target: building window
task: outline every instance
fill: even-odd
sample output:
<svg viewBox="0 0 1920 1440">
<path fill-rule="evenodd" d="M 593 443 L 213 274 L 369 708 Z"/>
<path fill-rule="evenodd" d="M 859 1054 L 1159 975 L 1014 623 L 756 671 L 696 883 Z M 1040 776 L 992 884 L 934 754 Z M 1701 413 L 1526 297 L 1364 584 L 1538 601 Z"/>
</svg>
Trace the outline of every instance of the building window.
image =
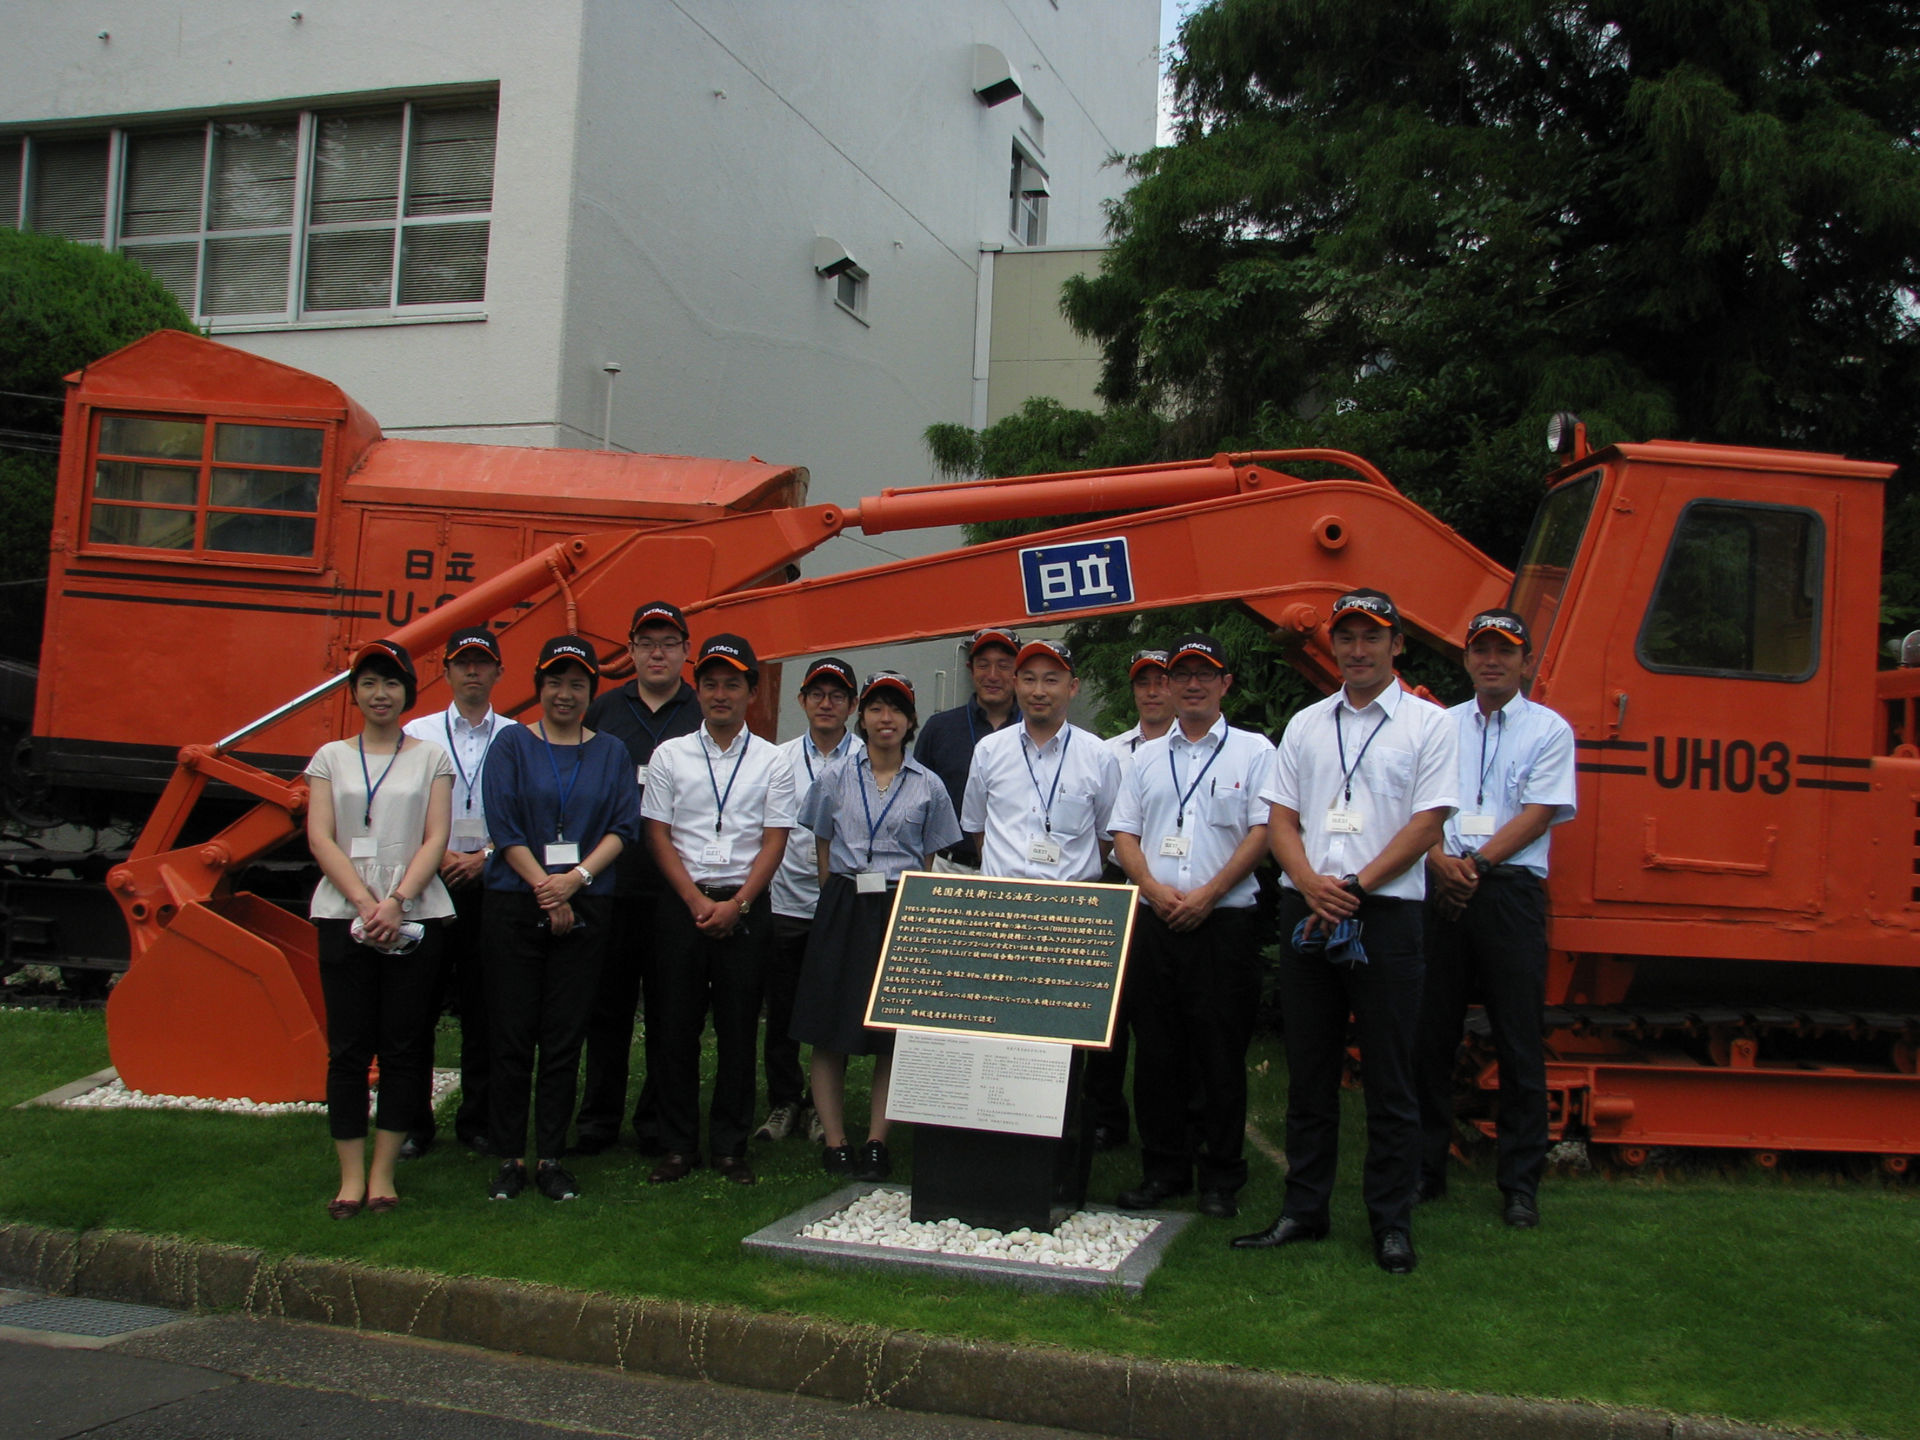
<svg viewBox="0 0 1920 1440">
<path fill-rule="evenodd" d="M 868 286 L 868 274 L 856 266 L 840 271 L 834 278 L 836 304 L 856 317 L 864 319 Z"/>
<path fill-rule="evenodd" d="M 0 140 L 0 222 L 119 249 L 159 277 L 198 321 L 211 323 L 389 315 L 469 308 L 484 300 L 497 110 L 491 99 L 206 121 L 186 126 L 117 130 L 101 137 L 49 140 L 26 137 Z"/>
<path fill-rule="evenodd" d="M 217 558 L 240 557 L 310 558 L 316 554 L 318 510 L 325 432 L 321 427 L 244 423 L 203 418 L 105 414 L 98 421 L 94 469 L 86 531 L 88 545 L 153 549 Z"/>
<path fill-rule="evenodd" d="M 1016 142 L 1012 149 L 1010 188 L 1010 230 L 1022 245 L 1036 246 L 1045 244 L 1046 231 L 1047 177 L 1044 171 L 1022 145 Z"/>
</svg>

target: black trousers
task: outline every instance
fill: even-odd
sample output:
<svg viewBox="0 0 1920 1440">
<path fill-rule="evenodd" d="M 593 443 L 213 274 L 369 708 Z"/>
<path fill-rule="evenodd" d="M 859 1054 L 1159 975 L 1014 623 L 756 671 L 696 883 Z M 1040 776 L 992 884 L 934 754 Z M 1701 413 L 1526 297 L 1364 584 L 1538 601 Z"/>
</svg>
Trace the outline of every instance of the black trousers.
<svg viewBox="0 0 1920 1440">
<path fill-rule="evenodd" d="M 652 929 L 662 891 L 655 889 L 639 893 L 617 895 L 612 902 L 612 928 L 591 1010 L 585 1042 L 585 1070 L 577 1122 L 580 1138 L 611 1144 L 618 1136 L 626 1109 L 632 1044 L 637 1010 L 649 1017 L 643 1024 L 643 1078 L 631 1121 L 637 1137 L 656 1138 L 658 1126 L 652 1076 L 655 1068 L 655 1026 L 650 1022 L 656 1005 L 652 975 L 657 958 Z"/>
<path fill-rule="evenodd" d="M 1135 919 L 1126 986 L 1131 998 L 1136 1036 L 1134 1107 L 1140 1130 L 1144 1178 L 1186 1187 L 1197 1172 L 1200 1190 L 1236 1192 L 1247 1182 L 1244 1142 L 1247 1102 L 1246 1056 L 1258 1009 L 1261 963 L 1257 917 L 1253 907 L 1217 910 L 1195 931 L 1175 932 L 1143 905 Z M 1193 1124 L 1191 1100 L 1197 1088 L 1202 1098 L 1198 1127 Z"/>
<path fill-rule="evenodd" d="M 438 1000 L 442 925 L 428 922 L 422 943 L 406 955 L 390 955 L 352 941 L 349 920 L 314 921 L 329 1054 L 326 1088 L 330 1135 L 336 1140 L 364 1139 L 368 1130 L 369 1068 L 377 1058 L 381 1070 L 376 1125 L 380 1130 L 412 1132 L 431 1122 L 432 1025 Z"/>
<path fill-rule="evenodd" d="M 801 1104 L 807 1090 L 800 1062 L 801 1044 L 790 1037 L 793 1010 L 812 925 L 811 920 L 774 914 L 771 919 L 772 931 L 765 977 L 766 1026 L 762 1046 L 762 1063 L 769 1108 Z"/>
<path fill-rule="evenodd" d="M 661 1142 L 669 1153 L 699 1155 L 699 1097 L 701 1041 L 711 1012 L 717 1047 L 717 1072 L 708 1114 L 710 1154 L 716 1157 L 744 1157 L 751 1128 L 755 1082 L 756 1038 L 771 929 L 771 910 L 764 894 L 746 913 L 733 933 L 722 939 L 708 938 L 698 930 L 685 903 L 669 892 L 658 905 L 656 930 L 658 962 L 655 977 L 658 1029 L 654 1086 L 657 1097 Z"/>
<path fill-rule="evenodd" d="M 1290 1080 L 1287 1125 L 1288 1166 L 1283 1214 L 1319 1229 L 1327 1226 L 1338 1155 L 1340 1084 L 1351 1014 L 1361 1051 L 1367 1125 L 1363 1196 L 1373 1233 L 1408 1229 L 1419 1172 L 1420 1114 L 1414 1076 L 1414 1038 L 1423 990 L 1422 904 L 1408 900 L 1368 899 L 1360 910 L 1368 964 L 1351 967 L 1329 963 L 1321 954 L 1296 954 L 1289 941 L 1294 928 L 1310 911 L 1298 893 L 1288 889 L 1281 900 L 1279 986 Z"/>
<path fill-rule="evenodd" d="M 563 1154 L 577 1086 L 580 1051 L 608 937 L 611 901 L 580 895 L 572 903 L 577 923 L 566 936 L 555 938 L 544 925 L 544 914 L 530 892 L 495 890 L 487 897 L 484 920 L 486 987 L 492 1043 L 489 1128 L 496 1153 L 505 1158 L 525 1156 L 530 1093 L 537 1158 L 556 1159 Z"/>
<path fill-rule="evenodd" d="M 444 926 L 443 996 L 449 996 L 460 1025 L 461 1096 L 454 1123 L 456 1136 L 464 1142 L 489 1133 L 489 1084 L 491 1069 L 491 1041 L 486 1000 L 483 922 L 485 886 L 477 882 L 451 890 L 456 915 Z"/>
<path fill-rule="evenodd" d="M 1545 890 L 1530 872 L 1499 868 L 1484 878 L 1458 921 L 1445 919 L 1431 906 L 1426 921 L 1426 982 L 1419 1029 L 1418 1060 L 1423 1137 L 1422 1176 L 1437 1185 L 1444 1185 L 1453 1127 L 1453 1076 L 1466 1013 L 1473 998 L 1481 999 L 1489 1022 L 1498 1063 L 1497 1184 L 1505 1194 L 1535 1195 L 1551 1148 L 1542 1025 L 1547 954 Z"/>
</svg>

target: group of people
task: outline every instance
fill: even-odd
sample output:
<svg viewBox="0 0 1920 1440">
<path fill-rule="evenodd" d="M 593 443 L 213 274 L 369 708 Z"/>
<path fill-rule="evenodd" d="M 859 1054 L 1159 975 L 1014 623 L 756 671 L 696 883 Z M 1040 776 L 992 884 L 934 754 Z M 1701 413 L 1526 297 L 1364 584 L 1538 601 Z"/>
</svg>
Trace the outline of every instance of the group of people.
<svg viewBox="0 0 1920 1440">
<path fill-rule="evenodd" d="M 1270 856 L 1279 869 L 1280 997 L 1289 1074 L 1285 1202 L 1273 1225 L 1230 1242 L 1237 1249 L 1277 1248 L 1328 1234 L 1349 1015 L 1363 1052 L 1368 1131 L 1363 1196 L 1381 1268 L 1412 1271 L 1412 1206 L 1444 1192 L 1453 1126 L 1452 1077 L 1468 1001 L 1484 1000 L 1500 1062 L 1498 1179 L 1507 1224 L 1534 1227 L 1548 1134 L 1542 1043 L 1548 829 L 1574 814 L 1572 731 L 1524 695 L 1532 637 L 1510 610 L 1476 615 L 1463 642 L 1475 699 L 1445 711 L 1401 686 L 1402 619 L 1384 592 L 1359 588 L 1336 602 L 1329 629 L 1341 690 L 1294 716 L 1278 745 L 1223 718 L 1234 671 L 1218 639 L 1200 632 L 1132 657 L 1137 726 L 1105 742 L 1067 719 L 1081 682 L 1067 646 L 993 627 L 970 637 L 970 699 L 919 724 L 911 681 L 825 657 L 806 667 L 798 695 L 807 730 L 778 746 L 746 726 L 761 670 L 747 639 L 717 634 L 692 654 L 685 616 L 665 600 L 639 607 L 629 633 L 634 679 L 602 695 L 593 647 L 573 635 L 548 641 L 535 668 L 539 715 L 514 725 L 489 707 L 501 657 L 489 630 L 461 631 L 445 651 L 452 704 L 403 726 L 418 684 L 406 652 L 383 640 L 361 650 L 349 675 L 362 731 L 313 759 L 309 840 L 324 877 L 313 899 L 329 1025 L 329 1114 L 341 1164 L 336 1217 L 395 1206 L 395 1162 L 434 1143 L 429 1086 L 433 1026 L 449 985 L 462 1015 L 460 1141 L 500 1160 L 488 1193 L 509 1200 L 525 1189 L 530 1097 L 535 1187 L 556 1201 L 579 1194 L 564 1157 L 607 1149 L 625 1120 L 635 1011 L 644 1011 L 644 1079 L 629 1122 L 656 1184 L 677 1182 L 702 1163 L 699 1060 L 710 1018 L 718 1064 L 707 1113 L 706 1163 L 731 1182 L 753 1184 L 748 1143 L 809 1135 L 831 1173 L 876 1181 L 891 1175 L 886 1106 L 892 1035 L 862 1023 L 898 876 L 925 868 L 1067 882 L 1122 877 L 1140 893 L 1114 1048 L 1091 1056 L 1084 1100 L 1095 1144 L 1125 1143 L 1127 1039 L 1143 1172 L 1118 1205 L 1146 1210 L 1197 1189 L 1202 1213 L 1231 1219 L 1246 1181 L 1247 1054 L 1261 995 L 1265 941 L 1255 870 Z M 875 1057 L 866 1140 L 853 1143 L 844 1097 L 850 1057 Z M 367 1153 L 368 1065 L 377 1055 L 381 1080 L 371 1157 Z M 767 1118 L 752 1128 L 757 1058 L 766 1080 Z"/>
</svg>

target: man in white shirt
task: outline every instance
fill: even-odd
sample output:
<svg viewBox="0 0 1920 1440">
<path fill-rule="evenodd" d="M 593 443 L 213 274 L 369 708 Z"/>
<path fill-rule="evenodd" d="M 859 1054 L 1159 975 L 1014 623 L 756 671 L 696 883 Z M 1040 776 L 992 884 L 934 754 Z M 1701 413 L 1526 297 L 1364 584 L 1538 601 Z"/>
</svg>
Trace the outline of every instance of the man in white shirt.
<svg viewBox="0 0 1920 1440">
<path fill-rule="evenodd" d="M 982 738 L 976 748 L 961 811 L 961 828 L 980 849 L 982 875 L 1012 878 L 1094 882 L 1100 874 L 1108 822 L 1119 784 L 1119 762 L 1101 740 L 1067 721 L 1068 709 L 1080 686 L 1068 648 L 1052 641 L 1031 641 L 1017 653 L 1015 682 L 1022 722 Z"/>
<path fill-rule="evenodd" d="M 642 804 L 649 844 L 669 890 L 656 911 L 659 940 L 659 1075 L 654 1077 L 664 1157 L 648 1178 L 656 1184 L 678 1181 L 699 1164 L 699 1076 L 701 1039 L 711 1010 L 719 1059 L 708 1119 L 711 1166 L 732 1182 L 750 1186 L 756 1178 L 746 1159 L 754 1092 L 755 1048 L 771 919 L 766 893 L 782 858 L 794 808 L 777 747 L 751 734 L 745 718 L 760 675 L 752 646 L 738 635 L 720 634 L 703 642 L 695 662 L 695 687 L 704 720 L 695 733 L 666 741 L 653 752 Z"/>
<path fill-rule="evenodd" d="M 1124 763 L 1144 741 L 1155 739 L 1167 734 L 1174 724 L 1175 702 L 1167 677 L 1169 653 L 1162 649 L 1142 649 L 1134 653 L 1129 659 L 1129 677 L 1131 693 L 1136 713 L 1136 723 L 1125 731 L 1108 739 L 1106 743 Z"/>
<path fill-rule="evenodd" d="M 1133 1026 L 1127 996 L 1123 989 L 1110 1049 L 1087 1051 L 1083 1075 L 1083 1111 L 1093 1150 L 1103 1152 L 1123 1147 L 1129 1137 L 1130 1119 L 1124 1088 Z M 1121 762 L 1123 783 L 1135 751 L 1143 742 L 1165 735 L 1173 725 L 1174 701 L 1166 679 L 1168 656 L 1164 649 L 1141 649 L 1129 658 L 1130 689 L 1137 717 L 1135 725 L 1105 742 Z M 1121 884 L 1125 877 L 1111 855 L 1103 879 Z"/>
<path fill-rule="evenodd" d="M 1420 1024 L 1418 1061 L 1423 1134 L 1421 1200 L 1443 1196 L 1454 1125 L 1453 1078 L 1470 993 L 1482 996 L 1498 1062 L 1497 1179 L 1507 1225 L 1528 1230 L 1539 1225 L 1537 1192 L 1550 1144 L 1542 1024 L 1547 954 L 1545 889 L 1551 828 L 1575 815 L 1575 747 L 1572 729 L 1561 716 L 1521 694 L 1532 662 L 1531 636 L 1522 616 L 1495 608 L 1470 621 L 1463 660 L 1476 697 L 1449 711 L 1459 746 L 1459 807 L 1428 857 L 1427 966 Z"/>
<path fill-rule="evenodd" d="M 489 1035 L 482 963 L 481 910 L 485 889 L 480 879 L 491 847 L 487 831 L 482 781 L 487 752 L 503 721 L 491 708 L 490 696 L 503 671 L 497 640 L 488 628 L 476 627 L 455 632 L 447 642 L 444 654 L 445 674 L 453 699 L 445 711 L 417 717 L 403 727 L 408 735 L 439 745 L 450 754 L 455 771 L 451 834 L 439 872 L 456 909 L 444 939 L 444 984 L 460 1019 L 461 1096 L 454 1123 L 458 1141 L 481 1154 L 492 1154 L 488 1128 Z M 435 1134 L 430 1115 L 428 1129 L 408 1136 L 400 1151 L 402 1158 L 414 1158 L 431 1148 Z"/>
<path fill-rule="evenodd" d="M 1344 682 L 1341 691 L 1296 713 L 1283 734 L 1269 791 L 1271 851 L 1282 870 L 1279 983 L 1290 1077 L 1287 1123 L 1288 1172 L 1281 1216 L 1264 1231 L 1234 1239 L 1234 1249 L 1266 1248 L 1325 1238 L 1338 1155 L 1339 1093 L 1349 1014 L 1355 1017 L 1364 1066 L 1368 1137 L 1363 1188 L 1378 1265 L 1391 1274 L 1409 1274 L 1418 1264 L 1409 1231 L 1419 1171 L 1420 1114 L 1413 1072 L 1413 1042 L 1423 983 L 1422 935 L 1423 857 L 1441 837 L 1444 821 L 1457 802 L 1457 742 L 1444 711 L 1400 688 L 1392 662 L 1405 649 L 1399 616 L 1389 596 L 1360 588 L 1338 597 L 1330 619 L 1330 646 Z"/>
<path fill-rule="evenodd" d="M 1201 1214 L 1230 1219 L 1248 1174 L 1243 1152 L 1247 1099 L 1246 1056 L 1260 999 L 1261 955 L 1253 869 L 1267 848 L 1270 805 L 1259 797 L 1271 784 L 1274 748 L 1262 735 L 1227 725 L 1221 706 L 1234 678 L 1216 638 L 1198 632 L 1184 637 L 1170 651 L 1168 681 L 1178 719 L 1170 733 L 1139 745 L 1126 769 L 1111 821 L 1115 858 L 1140 893 L 1125 985 L 1138 1039 L 1133 1100 L 1141 1132 L 1143 1180 L 1117 1198 L 1121 1209 L 1151 1209 L 1192 1189 L 1197 1166 Z M 1189 1104 L 1196 1086 L 1203 1097 L 1197 1139 Z"/>
<path fill-rule="evenodd" d="M 771 885 L 772 937 L 766 983 L 766 1027 L 761 1051 L 769 1111 L 753 1139 L 775 1142 L 793 1133 L 808 1134 L 810 1113 L 799 1061 L 800 1044 L 789 1036 L 795 997 L 820 890 L 818 861 L 814 833 L 797 823 L 788 831 L 785 853 Z M 805 732 L 778 748 L 781 762 L 786 768 L 796 816 L 817 778 L 831 764 L 860 756 L 866 747 L 847 727 L 856 683 L 853 670 L 846 660 L 831 655 L 809 664 L 797 696 L 809 726 Z"/>
</svg>

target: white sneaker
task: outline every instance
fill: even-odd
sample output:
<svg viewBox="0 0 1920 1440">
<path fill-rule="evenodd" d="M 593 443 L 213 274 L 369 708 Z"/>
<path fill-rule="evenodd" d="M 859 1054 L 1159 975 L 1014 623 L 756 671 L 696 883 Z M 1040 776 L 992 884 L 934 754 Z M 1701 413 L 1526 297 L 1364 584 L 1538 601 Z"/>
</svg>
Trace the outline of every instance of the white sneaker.
<svg viewBox="0 0 1920 1440">
<path fill-rule="evenodd" d="M 776 1142 L 785 1138 L 793 1131 L 799 1110 L 798 1105 L 786 1104 L 773 1107 L 763 1123 L 754 1134 L 753 1139 L 761 1141 Z"/>
<path fill-rule="evenodd" d="M 809 1108 L 807 1115 L 807 1135 L 810 1143 L 824 1145 L 826 1132 L 822 1121 L 817 1111 Z"/>
</svg>

